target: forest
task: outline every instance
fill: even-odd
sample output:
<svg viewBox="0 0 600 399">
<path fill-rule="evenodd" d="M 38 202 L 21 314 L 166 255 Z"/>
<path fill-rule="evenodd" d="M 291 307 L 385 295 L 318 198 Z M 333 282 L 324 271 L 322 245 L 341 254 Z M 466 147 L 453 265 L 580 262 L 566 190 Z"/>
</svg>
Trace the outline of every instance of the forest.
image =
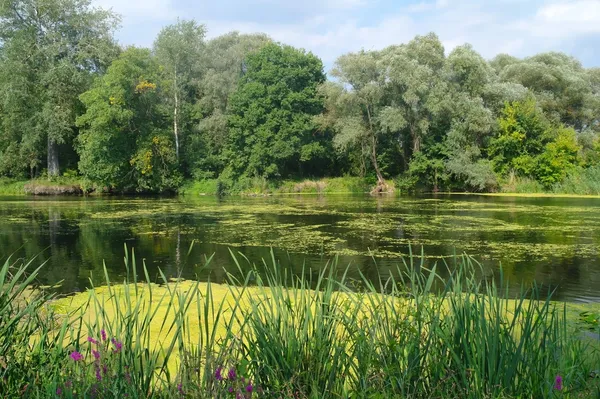
<svg viewBox="0 0 600 399">
<path fill-rule="evenodd" d="M 276 182 L 351 176 L 367 179 L 379 191 L 454 191 L 487 192 L 507 191 L 600 193 L 600 68 L 586 68 L 576 59 L 564 53 L 547 52 L 520 59 L 503 53 L 487 61 L 468 44 L 446 50 L 434 32 L 379 50 L 366 50 L 340 55 L 331 71 L 325 71 L 323 63 L 315 54 L 274 41 L 264 34 L 229 33 L 208 40 L 206 26 L 193 20 L 181 20 L 160 30 L 151 48 L 119 46 L 114 35 L 119 25 L 119 15 L 92 6 L 89 0 L 7 0 L 0 4 L 0 176 L 6 181 L 73 178 L 91 191 L 131 193 L 177 192 L 185 182 L 212 180 L 227 188 L 254 179 Z"/>
</svg>

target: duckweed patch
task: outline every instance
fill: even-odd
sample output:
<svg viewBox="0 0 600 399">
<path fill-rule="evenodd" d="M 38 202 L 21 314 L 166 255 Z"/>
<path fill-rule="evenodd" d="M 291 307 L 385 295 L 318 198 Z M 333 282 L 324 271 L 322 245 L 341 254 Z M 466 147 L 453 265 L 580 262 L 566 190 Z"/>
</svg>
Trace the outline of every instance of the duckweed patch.
<svg viewBox="0 0 600 399">
<path fill-rule="evenodd" d="M 97 260 L 117 261 L 121 258 L 120 243 L 126 240 L 138 248 L 143 257 L 170 262 L 174 274 L 182 270 L 186 278 L 194 275 L 185 269 L 185 252 L 192 241 L 200 243 L 191 255 L 189 263 L 195 265 L 199 257 L 216 253 L 222 260 L 229 247 L 251 249 L 251 262 L 259 261 L 258 256 L 272 247 L 280 254 L 287 253 L 300 264 L 306 261 L 308 266 L 321 256 L 339 257 L 365 265 L 370 257 L 378 258 L 378 265 L 388 267 L 398 262 L 399 256 L 409 256 L 408 246 L 424 251 L 428 259 L 443 259 L 455 253 L 477 253 L 479 258 L 489 263 L 518 264 L 516 268 L 538 276 L 540 282 L 557 284 L 580 274 L 579 282 L 570 285 L 570 290 L 581 287 L 580 296 L 597 297 L 592 286 L 600 277 L 600 201 L 589 199 L 488 197 L 482 196 L 446 196 L 416 198 L 398 197 L 290 195 L 264 198 L 216 197 L 142 198 L 105 198 L 18 200 L 0 201 L 0 214 L 4 219 L 0 241 L 6 254 L 17 250 L 31 257 L 47 249 L 51 241 L 64 247 L 61 261 L 56 260 L 56 272 L 48 275 L 47 283 L 60 275 L 77 276 L 64 286 L 85 287 L 87 270 L 97 269 Z M 557 269 L 543 268 L 544 262 L 551 262 Z M 108 270 L 113 275 L 119 275 L 122 271 Z M 23 240 L 31 243 L 22 249 Z M 86 267 L 78 272 L 81 263 Z"/>
</svg>

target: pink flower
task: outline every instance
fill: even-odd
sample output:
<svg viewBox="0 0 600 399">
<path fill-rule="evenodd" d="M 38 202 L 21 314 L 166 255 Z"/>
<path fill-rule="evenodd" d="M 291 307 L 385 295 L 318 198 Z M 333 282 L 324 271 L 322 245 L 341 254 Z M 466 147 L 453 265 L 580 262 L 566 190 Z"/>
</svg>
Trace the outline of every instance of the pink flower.
<svg viewBox="0 0 600 399">
<path fill-rule="evenodd" d="M 79 361 L 83 359 L 83 357 L 80 352 L 75 351 L 71 353 L 70 356 L 75 362 Z"/>
<path fill-rule="evenodd" d="M 100 359 L 100 355 L 99 351 L 96 350 L 92 350 L 92 353 L 95 359 L 98 360 Z"/>
<path fill-rule="evenodd" d="M 56 394 L 57 396 L 61 396 L 62 394 L 62 390 L 59 386 L 56 390 Z"/>
<path fill-rule="evenodd" d="M 90 336 L 88 336 L 87 339 L 87 341 L 93 344 L 97 345 L 99 342 Z"/>
<path fill-rule="evenodd" d="M 563 380 L 561 376 L 559 375 L 557 375 L 555 379 L 554 389 L 557 390 L 562 390 L 563 388 Z"/>
<path fill-rule="evenodd" d="M 101 330 L 101 335 L 102 341 L 106 341 L 107 339 L 106 333 L 104 329 Z"/>
</svg>

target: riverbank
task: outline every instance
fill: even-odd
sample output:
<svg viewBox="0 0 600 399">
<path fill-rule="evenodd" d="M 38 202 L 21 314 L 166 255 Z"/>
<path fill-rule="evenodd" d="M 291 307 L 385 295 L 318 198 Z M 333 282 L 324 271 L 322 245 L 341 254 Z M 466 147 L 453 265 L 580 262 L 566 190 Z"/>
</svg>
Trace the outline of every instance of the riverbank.
<svg viewBox="0 0 600 399">
<path fill-rule="evenodd" d="M 8 280 L 9 263 L 0 268 L 0 302 L 11 305 L 0 309 L 0 344 L 4 354 L 0 364 L 8 378 L 0 379 L 0 390 L 9 396 L 66 397 L 106 396 L 204 398 L 227 397 L 232 394 L 242 398 L 381 397 L 445 398 L 522 397 L 553 398 L 566 391 L 572 398 L 589 397 L 598 390 L 598 314 L 596 305 L 566 305 L 548 301 L 541 291 L 531 289 L 512 299 L 502 298 L 503 288 L 491 282 L 481 285 L 470 257 L 456 257 L 453 273 L 442 291 L 433 291 L 434 282 L 440 278 L 434 270 L 419 269 L 419 261 L 409 260 L 412 272 L 377 287 L 365 281 L 360 291 L 349 290 L 357 284 L 337 277 L 326 267 L 312 279 L 284 277 L 276 262 L 260 273 L 252 272 L 237 280 L 232 277 L 227 285 L 163 279 L 163 285 L 152 284 L 144 267 L 145 281 L 138 279 L 133 254 L 125 256 L 126 277 L 122 284 L 111 283 L 58 301 L 43 291 L 30 291 L 29 285 L 37 275 L 17 266 L 13 279 Z M 239 262 L 232 256 L 232 267 Z"/>
<path fill-rule="evenodd" d="M 75 195 L 83 195 L 85 191 L 81 180 L 77 178 L 67 177 L 60 177 L 51 181 L 47 179 L 42 179 L 20 180 L 14 179 L 0 178 L 0 195 Z"/>
<path fill-rule="evenodd" d="M 377 183 L 371 179 L 356 177 L 338 177 L 336 178 L 325 178 L 314 180 L 294 180 L 272 181 L 260 178 L 244 179 L 237 181 L 225 181 L 217 179 L 210 179 L 199 181 L 188 181 L 180 188 L 179 193 L 183 195 L 197 196 L 198 195 L 232 195 L 255 196 L 286 194 L 358 194 L 369 193 Z"/>
<path fill-rule="evenodd" d="M 320 195 L 335 194 L 369 194 L 377 184 L 373 179 L 347 176 L 341 177 L 316 179 L 310 180 L 268 180 L 260 178 L 244 179 L 234 182 L 217 179 L 189 180 L 185 181 L 178 191 L 178 195 L 189 196 L 239 195 L 244 196 L 263 196 L 297 194 L 316 194 Z M 548 190 L 535 182 L 525 179 L 502 186 L 499 192 L 461 192 L 457 191 L 432 193 L 436 195 L 472 195 L 506 197 L 557 198 L 600 198 L 600 189 L 587 183 L 578 185 L 570 181 L 562 183 Z M 101 194 L 89 188 L 77 177 L 72 178 L 61 177 L 51 181 L 44 179 L 20 180 L 0 178 L 0 195 L 10 196 L 15 195 L 70 195 Z M 408 193 L 397 190 L 394 178 L 385 181 L 394 195 L 404 195 Z"/>
</svg>

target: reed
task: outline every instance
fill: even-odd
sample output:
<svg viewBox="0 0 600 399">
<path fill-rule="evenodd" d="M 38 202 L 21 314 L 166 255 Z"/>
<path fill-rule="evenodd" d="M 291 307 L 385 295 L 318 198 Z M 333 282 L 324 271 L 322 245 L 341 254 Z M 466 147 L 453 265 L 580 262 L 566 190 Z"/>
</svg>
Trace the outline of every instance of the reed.
<svg viewBox="0 0 600 399">
<path fill-rule="evenodd" d="M 582 339 L 567 322 L 566 306 L 551 301 L 551 292 L 544 292 L 538 287 L 523 287 L 519 296 L 510 299 L 503 275 L 495 280 L 482 280 L 477 262 L 465 255 L 427 269 L 423 257 L 411 256 L 401 261 L 394 276 L 374 282 L 364 277 L 359 281 L 350 281 L 334 259 L 317 272 L 308 270 L 296 277 L 283 272 L 274 256 L 240 279 L 231 274 L 228 286 L 196 281 L 170 281 L 161 273 L 161 284 L 153 283 L 144 266 L 137 266 L 134 252 L 126 249 L 124 261 L 127 272 L 124 281 L 112 282 L 105 271 L 105 286 L 91 288 L 86 294 L 57 301 L 50 291 L 30 288 L 40 270 L 29 264 L 5 262 L 0 271 L 0 392 L 6 397 L 74 397 L 289 398 L 554 398 L 599 397 L 597 373 L 600 358 L 596 346 Z M 232 253 L 232 270 L 242 270 L 243 255 Z M 439 268 L 445 269 L 445 278 L 440 277 Z"/>
</svg>

